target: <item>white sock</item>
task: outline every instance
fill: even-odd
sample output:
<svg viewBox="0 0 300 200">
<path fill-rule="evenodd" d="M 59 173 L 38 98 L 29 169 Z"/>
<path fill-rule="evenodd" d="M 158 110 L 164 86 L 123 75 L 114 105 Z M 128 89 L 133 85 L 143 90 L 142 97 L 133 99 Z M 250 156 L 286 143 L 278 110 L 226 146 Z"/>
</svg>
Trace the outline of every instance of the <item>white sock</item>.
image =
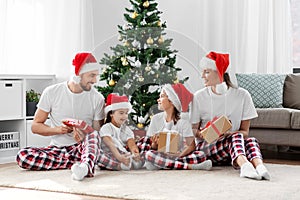
<svg viewBox="0 0 300 200">
<path fill-rule="evenodd" d="M 72 178 L 75 180 L 81 181 L 88 173 L 88 168 L 87 164 L 83 163 L 76 163 L 74 164 L 73 164 L 71 168 L 72 174 Z"/>
<path fill-rule="evenodd" d="M 134 169 L 138 169 L 142 168 L 143 163 L 142 162 L 141 160 L 135 161 L 133 158 L 132 163 Z"/>
<path fill-rule="evenodd" d="M 151 163 L 152 162 L 146 161 L 145 162 L 145 166 L 147 170 L 152 170 L 150 171 L 154 170 L 158 170 L 159 168 Z"/>
<path fill-rule="evenodd" d="M 266 180 L 270 180 L 270 178 L 271 178 L 269 173 L 265 166 L 263 164 L 259 164 L 256 168 L 257 173 L 264 179 Z"/>
<path fill-rule="evenodd" d="M 212 167 L 212 162 L 211 160 L 207 160 L 203 162 L 198 164 L 192 164 L 191 167 L 192 170 L 210 170 Z"/>
<path fill-rule="evenodd" d="M 240 177 L 244 177 L 254 179 L 261 180 L 261 177 L 257 172 L 253 166 L 250 162 L 248 162 L 244 163 L 241 167 L 240 172 Z"/>
</svg>

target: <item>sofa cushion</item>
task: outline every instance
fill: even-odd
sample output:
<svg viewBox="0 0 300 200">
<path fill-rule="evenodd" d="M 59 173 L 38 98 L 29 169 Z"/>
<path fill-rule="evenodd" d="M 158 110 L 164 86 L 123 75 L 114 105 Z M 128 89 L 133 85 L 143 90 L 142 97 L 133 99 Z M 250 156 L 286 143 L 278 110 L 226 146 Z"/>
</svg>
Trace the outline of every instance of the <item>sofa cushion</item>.
<svg viewBox="0 0 300 200">
<path fill-rule="evenodd" d="M 256 108 L 280 108 L 282 107 L 283 99 L 283 88 L 284 82 L 286 75 L 274 74 L 236 74 L 237 82 L 238 82 L 238 86 L 248 90 L 252 97 L 254 104 Z"/>
<path fill-rule="evenodd" d="M 283 103 L 284 107 L 291 108 L 300 109 L 300 75 L 290 74 L 286 77 L 284 84 L 283 101 Z"/>
<path fill-rule="evenodd" d="M 291 127 L 291 113 L 294 109 L 280 108 L 257 108 L 258 117 L 254 119 L 251 120 L 251 125 L 250 123 L 251 128 L 277 128 L 290 129 Z"/>
<path fill-rule="evenodd" d="M 300 110 L 296 110 L 296 109 L 292 112 L 291 119 L 291 128 L 294 129 L 300 129 Z"/>
</svg>

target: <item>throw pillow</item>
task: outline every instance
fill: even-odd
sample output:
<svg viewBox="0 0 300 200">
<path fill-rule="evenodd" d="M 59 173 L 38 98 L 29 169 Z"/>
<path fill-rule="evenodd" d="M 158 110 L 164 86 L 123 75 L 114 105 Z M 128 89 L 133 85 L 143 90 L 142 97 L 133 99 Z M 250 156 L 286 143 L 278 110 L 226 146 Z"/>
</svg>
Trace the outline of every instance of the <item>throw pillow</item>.
<svg viewBox="0 0 300 200">
<path fill-rule="evenodd" d="M 254 104 L 256 108 L 278 108 L 282 107 L 283 101 L 283 88 L 284 82 L 286 75 L 274 74 L 236 74 L 237 82 L 238 82 L 238 86 L 248 90 L 252 97 Z"/>
<path fill-rule="evenodd" d="M 300 92 L 299 94 L 300 88 L 300 75 L 290 74 L 286 77 L 284 85 L 283 102 L 284 107 L 292 108 L 296 109 L 300 109 Z"/>
</svg>

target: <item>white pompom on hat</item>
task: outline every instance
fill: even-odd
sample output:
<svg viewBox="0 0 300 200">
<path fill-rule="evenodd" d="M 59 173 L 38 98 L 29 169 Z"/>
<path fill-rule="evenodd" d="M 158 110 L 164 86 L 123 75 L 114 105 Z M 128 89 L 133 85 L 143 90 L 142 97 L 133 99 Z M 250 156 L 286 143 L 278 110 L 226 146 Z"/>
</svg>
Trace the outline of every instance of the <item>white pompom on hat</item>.
<svg viewBox="0 0 300 200">
<path fill-rule="evenodd" d="M 117 94 L 112 93 L 108 95 L 106 100 L 105 113 L 106 115 L 109 111 L 113 111 L 119 109 L 129 109 L 129 113 L 131 111 L 132 107 L 132 106 L 129 101 L 127 96 L 123 95 L 124 96 L 120 96 Z"/>
<path fill-rule="evenodd" d="M 193 95 L 183 84 L 179 83 L 175 84 L 167 84 L 163 86 L 162 90 L 165 91 L 166 95 L 167 95 L 169 100 L 173 103 L 174 107 L 180 112 L 187 112 L 189 104 L 192 100 L 193 99 Z"/>
</svg>

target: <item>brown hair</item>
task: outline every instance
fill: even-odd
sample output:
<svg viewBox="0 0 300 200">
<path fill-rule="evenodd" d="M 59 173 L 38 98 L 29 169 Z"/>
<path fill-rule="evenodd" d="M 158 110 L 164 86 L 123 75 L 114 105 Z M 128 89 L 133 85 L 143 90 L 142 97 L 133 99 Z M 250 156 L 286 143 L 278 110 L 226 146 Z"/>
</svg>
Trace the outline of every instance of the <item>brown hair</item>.
<svg viewBox="0 0 300 200">
<path fill-rule="evenodd" d="M 228 87 L 236 88 L 236 86 L 231 82 L 229 74 L 227 72 L 225 73 L 224 73 L 223 77 L 225 82 Z"/>
<path fill-rule="evenodd" d="M 110 123 L 112 120 L 111 114 L 113 114 L 113 111 L 109 111 L 106 116 L 105 123 L 106 125 L 106 123 Z"/>
</svg>

